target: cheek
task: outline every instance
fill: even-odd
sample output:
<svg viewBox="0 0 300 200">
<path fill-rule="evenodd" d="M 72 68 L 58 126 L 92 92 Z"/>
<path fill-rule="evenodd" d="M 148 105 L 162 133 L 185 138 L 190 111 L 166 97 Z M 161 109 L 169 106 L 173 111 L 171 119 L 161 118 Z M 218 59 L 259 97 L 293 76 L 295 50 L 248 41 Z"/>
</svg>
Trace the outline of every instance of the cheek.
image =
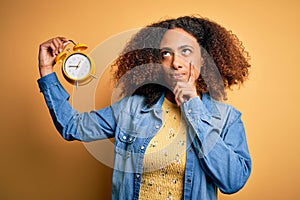
<svg viewBox="0 0 300 200">
<path fill-rule="evenodd" d="M 172 63 L 171 59 L 163 59 L 165 60 L 161 61 L 161 64 L 164 71 L 169 71 L 170 69 L 168 68 L 171 68 Z"/>
<path fill-rule="evenodd" d="M 171 72 L 170 71 L 170 67 L 164 66 L 163 68 L 162 66 L 162 71 L 161 72 L 165 80 L 167 80 L 171 77 L 169 77 Z"/>
<path fill-rule="evenodd" d="M 163 66 L 161 70 L 161 77 L 164 79 L 162 80 L 166 85 L 167 87 L 171 86 L 173 81 L 172 82 L 172 78 L 170 76 L 171 72 L 171 68 L 166 66 Z"/>
<path fill-rule="evenodd" d="M 203 58 L 199 56 L 196 56 L 192 59 L 194 60 L 193 62 L 195 69 L 195 74 L 197 78 L 200 76 L 201 68 L 203 65 Z"/>
</svg>

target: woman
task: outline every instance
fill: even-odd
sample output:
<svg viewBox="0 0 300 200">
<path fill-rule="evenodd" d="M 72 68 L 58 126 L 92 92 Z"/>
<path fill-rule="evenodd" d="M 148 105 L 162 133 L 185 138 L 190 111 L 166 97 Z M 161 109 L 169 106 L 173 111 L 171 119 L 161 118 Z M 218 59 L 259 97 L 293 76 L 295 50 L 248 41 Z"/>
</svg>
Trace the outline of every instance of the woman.
<svg viewBox="0 0 300 200">
<path fill-rule="evenodd" d="M 231 106 L 221 102 L 226 96 L 225 90 L 234 85 L 242 84 L 248 76 L 249 63 L 247 54 L 237 37 L 216 23 L 204 18 L 192 16 L 186 16 L 175 19 L 171 19 L 152 24 L 139 31 L 128 43 L 113 65 L 118 67 L 114 75 L 117 87 L 121 87 L 123 98 L 119 101 L 104 109 L 87 113 L 79 113 L 73 109 L 68 102 L 69 96 L 60 84 L 53 70 L 55 56 L 63 50 L 68 40 L 62 37 L 53 38 L 40 45 L 39 56 L 39 68 L 41 77 L 38 81 L 40 88 L 44 95 L 52 117 L 57 129 L 66 140 L 91 141 L 114 137 L 115 145 L 112 199 L 217 199 L 217 189 L 224 193 L 235 193 L 243 187 L 249 177 L 251 169 L 251 162 L 240 112 Z"/>
</svg>

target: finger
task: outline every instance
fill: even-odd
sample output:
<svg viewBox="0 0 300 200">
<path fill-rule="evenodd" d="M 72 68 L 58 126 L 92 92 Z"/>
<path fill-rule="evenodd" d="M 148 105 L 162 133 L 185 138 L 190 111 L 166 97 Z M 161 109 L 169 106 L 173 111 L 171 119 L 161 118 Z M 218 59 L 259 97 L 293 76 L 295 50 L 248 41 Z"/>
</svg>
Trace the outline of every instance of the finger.
<svg viewBox="0 0 300 200">
<path fill-rule="evenodd" d="M 187 100 L 190 98 L 195 96 L 195 92 L 192 88 L 188 87 L 184 88 L 180 88 L 179 90 L 177 90 L 175 95 L 181 98 L 182 97 L 188 97 Z"/>
<path fill-rule="evenodd" d="M 190 83 L 184 82 L 177 82 L 177 83 L 173 91 L 175 98 L 181 103 L 183 103 L 196 96 L 197 96 L 197 94 L 196 89 L 189 84 Z"/>
<path fill-rule="evenodd" d="M 43 49 L 48 50 L 49 46 L 50 47 L 52 39 L 49 40 L 45 42 L 40 45 L 40 50 L 45 50 Z"/>
<path fill-rule="evenodd" d="M 186 85 L 188 84 L 185 82 L 177 82 L 177 83 L 173 91 L 173 92 L 175 96 L 179 96 L 182 92 L 188 88 L 190 87 Z"/>
<path fill-rule="evenodd" d="M 67 38 L 63 37 L 56 37 L 51 40 L 55 40 L 59 42 L 64 43 L 69 42 L 69 40 Z"/>
<path fill-rule="evenodd" d="M 192 65 L 192 61 L 189 66 L 190 68 L 190 76 L 188 82 L 190 84 L 194 84 L 195 80 L 195 68 L 193 64 Z"/>
<path fill-rule="evenodd" d="M 179 106 L 185 101 L 184 96 L 184 94 L 183 96 L 185 88 L 182 88 L 180 85 L 182 84 L 177 84 L 175 87 L 173 92 L 175 97 L 175 100 L 178 106 Z"/>
<path fill-rule="evenodd" d="M 176 102 L 178 106 L 180 105 L 179 98 L 178 93 L 179 95 L 179 88 L 177 84 L 176 84 L 173 90 L 174 95 L 175 99 Z"/>
<path fill-rule="evenodd" d="M 65 47 L 69 42 L 69 40 L 68 40 L 64 37 L 57 37 L 53 39 L 53 43 L 54 42 L 57 49 L 58 53 L 62 52 Z"/>
<path fill-rule="evenodd" d="M 67 40 L 68 41 L 63 41 L 63 44 L 62 49 L 64 50 L 67 45 L 71 43 L 71 42 Z"/>
<path fill-rule="evenodd" d="M 189 64 L 189 75 L 188 82 L 190 82 L 191 76 L 191 69 L 192 71 L 191 66 L 191 61 Z"/>
<path fill-rule="evenodd" d="M 54 43 L 52 42 L 51 41 L 49 48 L 50 46 L 50 51 L 53 57 L 57 56 L 56 55 L 56 48 Z"/>
<path fill-rule="evenodd" d="M 184 101 L 183 97 L 180 93 L 180 92 L 181 91 L 177 92 L 175 96 L 175 100 L 178 106 L 180 106 Z"/>
<path fill-rule="evenodd" d="M 61 45 L 61 40 L 57 38 L 54 38 L 52 41 L 53 44 L 55 48 L 54 51 L 56 55 L 59 53 L 59 49 Z"/>
<path fill-rule="evenodd" d="M 61 42 L 60 43 L 59 51 L 62 52 L 65 48 L 70 42 L 69 40 L 64 37 L 57 37 L 59 38 Z"/>
<path fill-rule="evenodd" d="M 63 42 L 66 43 L 64 42 L 69 42 L 67 38 L 59 36 L 60 37 L 56 37 L 59 39 Z"/>
</svg>

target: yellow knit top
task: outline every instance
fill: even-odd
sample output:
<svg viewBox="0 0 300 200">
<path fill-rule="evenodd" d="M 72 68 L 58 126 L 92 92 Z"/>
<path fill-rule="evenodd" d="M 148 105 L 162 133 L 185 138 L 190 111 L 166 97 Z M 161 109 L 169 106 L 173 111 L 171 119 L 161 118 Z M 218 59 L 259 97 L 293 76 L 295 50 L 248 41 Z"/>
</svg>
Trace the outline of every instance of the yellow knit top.
<svg viewBox="0 0 300 200">
<path fill-rule="evenodd" d="M 162 116 L 163 122 L 163 126 L 151 140 L 146 150 L 144 160 L 139 200 L 154 200 L 158 199 L 171 200 L 183 199 L 184 177 L 186 158 L 186 139 L 185 126 L 180 123 L 181 119 L 180 108 L 165 98 L 162 107 L 163 112 Z"/>
</svg>

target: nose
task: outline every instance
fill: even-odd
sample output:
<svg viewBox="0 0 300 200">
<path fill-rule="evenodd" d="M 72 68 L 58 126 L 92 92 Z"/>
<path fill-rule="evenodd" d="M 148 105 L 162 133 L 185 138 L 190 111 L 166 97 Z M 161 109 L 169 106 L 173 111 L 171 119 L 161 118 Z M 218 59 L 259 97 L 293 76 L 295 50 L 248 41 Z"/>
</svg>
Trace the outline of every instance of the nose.
<svg viewBox="0 0 300 200">
<path fill-rule="evenodd" d="M 182 60 L 181 56 L 174 54 L 173 57 L 171 65 L 171 67 L 175 69 L 176 70 L 177 70 L 183 67 L 183 58 Z"/>
</svg>

